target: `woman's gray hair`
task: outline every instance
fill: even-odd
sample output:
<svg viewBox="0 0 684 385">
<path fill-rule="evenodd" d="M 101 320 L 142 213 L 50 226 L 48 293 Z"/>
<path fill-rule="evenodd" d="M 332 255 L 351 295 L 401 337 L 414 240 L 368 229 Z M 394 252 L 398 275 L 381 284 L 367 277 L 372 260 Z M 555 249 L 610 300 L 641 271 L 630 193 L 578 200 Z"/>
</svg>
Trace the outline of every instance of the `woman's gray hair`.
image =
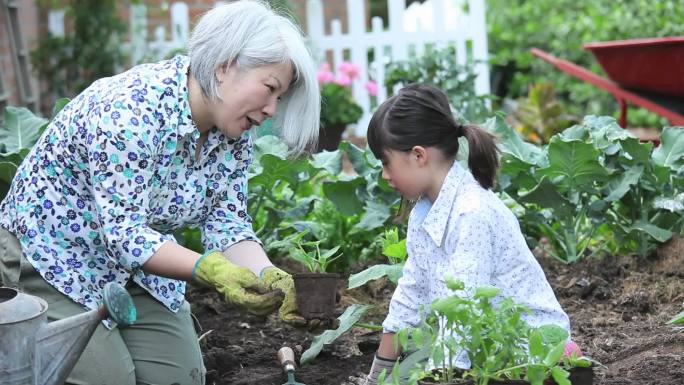
<svg viewBox="0 0 684 385">
<path fill-rule="evenodd" d="M 320 95 L 314 62 L 305 44 L 302 32 L 288 17 L 274 12 L 268 4 L 261 0 L 242 0 L 217 6 L 203 15 L 193 30 L 189 44 L 190 68 L 191 72 L 198 82 L 205 97 L 212 101 L 220 100 L 216 70 L 225 64 L 236 62 L 240 70 L 248 70 L 262 66 L 290 62 L 293 67 L 293 79 L 288 90 L 280 102 L 274 126 L 280 127 L 283 139 L 291 145 L 296 152 L 302 152 L 318 137 L 320 116 Z"/>
</svg>

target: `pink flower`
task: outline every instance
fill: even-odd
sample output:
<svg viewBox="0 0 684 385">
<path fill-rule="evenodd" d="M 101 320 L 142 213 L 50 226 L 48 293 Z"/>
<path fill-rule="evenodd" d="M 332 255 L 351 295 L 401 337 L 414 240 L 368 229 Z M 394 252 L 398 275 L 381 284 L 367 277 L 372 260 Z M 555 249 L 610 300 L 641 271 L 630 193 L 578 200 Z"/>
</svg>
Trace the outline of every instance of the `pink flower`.
<svg viewBox="0 0 684 385">
<path fill-rule="evenodd" d="M 351 83 L 352 79 L 347 75 L 343 73 L 344 74 L 339 74 L 335 79 L 335 83 L 336 83 L 342 86 L 349 86 Z"/>
<path fill-rule="evenodd" d="M 571 357 L 572 353 L 576 353 L 576 357 L 582 357 L 583 355 L 581 350 L 578 345 L 574 342 L 572 341 L 568 341 L 565 346 L 564 353 L 563 355 L 566 357 Z"/>
<path fill-rule="evenodd" d="M 317 74 L 317 79 L 320 84 L 324 84 L 329 83 L 335 80 L 335 76 L 334 75 L 329 69 L 329 64 L 328 66 L 326 62 L 324 67 L 322 65 Z"/>
<path fill-rule="evenodd" d="M 338 70 L 347 76 L 352 80 L 358 77 L 359 77 L 360 71 L 360 67 L 357 65 L 351 62 L 347 61 L 343 61 L 340 65 Z"/>
<path fill-rule="evenodd" d="M 366 82 L 364 86 L 368 92 L 370 96 L 377 96 L 378 90 L 378 86 L 376 82 L 371 80 L 371 81 Z"/>
</svg>

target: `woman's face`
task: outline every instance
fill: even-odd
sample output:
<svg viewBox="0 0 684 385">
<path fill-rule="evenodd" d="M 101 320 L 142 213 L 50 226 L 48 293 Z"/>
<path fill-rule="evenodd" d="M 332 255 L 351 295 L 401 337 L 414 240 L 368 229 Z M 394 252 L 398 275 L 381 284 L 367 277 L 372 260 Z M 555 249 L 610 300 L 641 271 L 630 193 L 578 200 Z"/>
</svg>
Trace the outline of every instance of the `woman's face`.
<svg viewBox="0 0 684 385">
<path fill-rule="evenodd" d="M 292 67 L 290 63 L 282 63 L 258 67 L 253 69 L 241 70 L 234 64 L 221 67 L 215 72 L 219 83 L 219 94 L 222 100 L 210 103 L 210 114 L 215 126 L 227 136 L 234 139 L 238 138 L 254 125 L 260 125 L 265 119 L 273 117 L 276 111 L 278 101 L 287 90 L 292 79 Z"/>
</svg>

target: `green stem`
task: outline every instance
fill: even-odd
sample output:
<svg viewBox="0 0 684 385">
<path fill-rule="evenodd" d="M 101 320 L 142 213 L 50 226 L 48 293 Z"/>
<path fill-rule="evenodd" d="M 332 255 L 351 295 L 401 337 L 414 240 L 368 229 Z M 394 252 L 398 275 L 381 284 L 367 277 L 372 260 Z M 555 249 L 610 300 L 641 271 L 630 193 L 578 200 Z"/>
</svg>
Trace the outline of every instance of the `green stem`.
<svg viewBox="0 0 684 385">
<path fill-rule="evenodd" d="M 375 331 L 383 331 L 383 327 L 380 325 L 379 325 L 368 323 L 367 323 L 358 322 L 353 325 L 356 327 L 358 327 L 367 329 Z"/>
</svg>

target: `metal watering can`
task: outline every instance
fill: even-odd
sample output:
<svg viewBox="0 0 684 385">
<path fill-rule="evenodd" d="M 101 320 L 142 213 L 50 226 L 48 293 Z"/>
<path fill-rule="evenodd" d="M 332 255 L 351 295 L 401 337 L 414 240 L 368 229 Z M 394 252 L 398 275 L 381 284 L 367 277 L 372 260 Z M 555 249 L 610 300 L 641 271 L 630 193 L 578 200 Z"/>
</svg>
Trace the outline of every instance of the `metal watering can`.
<svg viewBox="0 0 684 385">
<path fill-rule="evenodd" d="M 11 288 L 0 287 L 0 385 L 52 385 L 63 384 L 79 358 L 100 321 L 108 316 L 120 326 L 127 326 L 135 322 L 137 313 L 131 297 L 121 285 L 109 282 L 104 289 L 104 305 L 98 309 L 53 322 L 47 322 L 47 302 L 41 298 L 23 293 Z"/>
</svg>

